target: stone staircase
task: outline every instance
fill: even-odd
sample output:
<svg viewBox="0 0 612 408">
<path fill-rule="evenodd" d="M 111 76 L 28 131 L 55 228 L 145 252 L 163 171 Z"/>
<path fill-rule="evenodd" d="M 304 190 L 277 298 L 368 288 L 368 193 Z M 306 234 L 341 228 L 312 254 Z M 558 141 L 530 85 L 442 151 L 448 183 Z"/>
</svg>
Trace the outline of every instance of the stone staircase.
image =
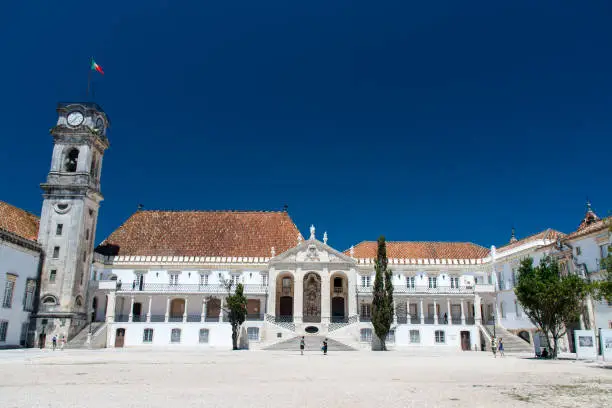
<svg viewBox="0 0 612 408">
<path fill-rule="evenodd" d="M 102 348 L 106 347 L 106 322 L 91 322 L 91 348 Z M 89 325 L 86 326 L 66 344 L 65 348 L 70 349 L 82 349 L 89 348 L 87 341 L 89 330 Z"/>
<path fill-rule="evenodd" d="M 502 338 L 505 352 L 514 353 L 534 353 L 534 347 L 532 345 L 521 338 L 511 333 L 504 328 L 498 325 L 495 325 L 495 335 L 497 339 Z M 494 325 L 486 325 L 482 326 L 486 331 L 488 335 L 488 338 L 485 337 L 487 346 L 487 351 L 491 351 L 491 343 L 490 338 L 492 338 Z"/>
<path fill-rule="evenodd" d="M 296 337 L 283 341 L 274 344 L 263 348 L 263 350 L 286 351 L 300 352 L 300 342 L 301 336 L 296 336 Z M 312 352 L 314 351 L 322 353 L 321 349 L 323 340 L 327 337 L 321 336 L 305 335 L 305 351 Z M 355 351 L 356 349 L 338 341 L 328 338 L 328 352 L 332 353 L 336 351 Z"/>
</svg>

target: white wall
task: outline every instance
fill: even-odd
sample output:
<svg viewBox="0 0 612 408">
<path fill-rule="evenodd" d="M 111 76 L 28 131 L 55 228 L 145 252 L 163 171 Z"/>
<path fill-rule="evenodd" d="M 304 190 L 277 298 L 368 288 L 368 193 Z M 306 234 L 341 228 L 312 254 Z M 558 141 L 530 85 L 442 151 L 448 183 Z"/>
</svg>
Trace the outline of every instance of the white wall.
<svg viewBox="0 0 612 408">
<path fill-rule="evenodd" d="M 461 340 L 460 331 L 470 331 L 471 351 L 475 346 L 480 350 L 478 330 L 476 326 L 448 325 L 421 325 L 417 324 L 405 325 L 402 324 L 395 327 L 395 343 L 389 343 L 389 346 L 408 347 L 437 347 L 445 349 L 461 350 Z M 420 343 L 410 343 L 410 330 L 419 330 L 420 334 Z M 435 330 L 442 330 L 445 334 L 445 343 L 435 343 Z M 357 333 L 360 336 L 360 330 L 364 328 L 369 328 L 373 330 L 372 325 L 368 323 L 360 323 Z"/>
<path fill-rule="evenodd" d="M 0 342 L 0 347 L 19 346 L 23 324 L 29 322 L 29 318 L 30 312 L 24 311 L 24 299 L 27 279 L 36 279 L 38 274 L 39 254 L 35 252 L 4 241 L 0 241 L 0 302 L 4 301 L 4 292 L 8 273 L 17 275 L 17 279 L 14 288 L 11 308 L 5 308 L 0 305 L 0 321 L 8 321 L 8 327 L 6 342 Z"/>
<path fill-rule="evenodd" d="M 107 280 L 113 275 L 117 275 L 117 280 L 121 280 L 123 287 L 129 287 L 136 278 L 136 272 L 140 273 L 145 272 L 144 279 L 146 284 L 169 284 L 170 280 L 170 274 L 179 273 L 178 284 L 187 284 L 198 285 L 200 282 L 200 273 L 205 272 L 208 276 L 208 284 L 219 284 L 222 279 L 228 279 L 233 275 L 240 275 L 240 283 L 257 285 L 262 284 L 262 275 L 260 270 L 250 268 L 246 268 L 238 271 L 225 269 L 208 269 L 204 270 L 196 269 L 180 269 L 104 269 L 98 271 L 98 280 Z"/>
</svg>

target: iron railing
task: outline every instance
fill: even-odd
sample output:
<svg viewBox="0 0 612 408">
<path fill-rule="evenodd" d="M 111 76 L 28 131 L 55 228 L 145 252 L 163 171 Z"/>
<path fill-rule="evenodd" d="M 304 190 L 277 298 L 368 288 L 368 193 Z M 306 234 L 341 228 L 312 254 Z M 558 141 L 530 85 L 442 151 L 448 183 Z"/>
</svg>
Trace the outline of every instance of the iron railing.
<svg viewBox="0 0 612 408">
<path fill-rule="evenodd" d="M 465 286 L 457 288 L 445 287 L 440 287 L 432 288 L 424 286 L 408 287 L 394 286 L 394 293 L 401 294 L 473 294 L 475 289 L 471 286 Z M 371 294 L 373 289 L 372 286 L 362 286 L 358 285 L 357 288 L 357 293 Z"/>
<path fill-rule="evenodd" d="M 187 293 L 206 293 L 223 294 L 227 293 L 227 289 L 224 285 L 218 284 L 172 284 L 150 283 L 146 283 L 142 285 L 138 285 L 126 284 L 117 282 L 116 290 L 119 292 L 128 292 L 132 293 L 145 292 Z M 263 294 L 267 293 L 267 286 L 258 284 L 247 284 L 243 286 L 245 294 Z"/>
</svg>

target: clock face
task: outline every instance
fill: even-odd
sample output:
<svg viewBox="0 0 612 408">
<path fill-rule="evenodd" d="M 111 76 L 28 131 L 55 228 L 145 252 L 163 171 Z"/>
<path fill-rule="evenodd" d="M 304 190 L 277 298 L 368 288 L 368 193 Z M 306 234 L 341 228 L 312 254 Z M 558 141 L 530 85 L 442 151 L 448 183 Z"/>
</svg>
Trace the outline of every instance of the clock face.
<svg viewBox="0 0 612 408">
<path fill-rule="evenodd" d="M 74 112 L 69 113 L 67 117 L 67 121 L 70 126 L 78 126 L 83 122 L 84 118 L 83 114 L 82 113 L 77 111 L 72 111 Z"/>
<path fill-rule="evenodd" d="M 102 130 L 104 126 L 104 122 L 102 118 L 97 118 L 96 122 L 95 123 L 95 129 L 100 130 Z"/>
</svg>

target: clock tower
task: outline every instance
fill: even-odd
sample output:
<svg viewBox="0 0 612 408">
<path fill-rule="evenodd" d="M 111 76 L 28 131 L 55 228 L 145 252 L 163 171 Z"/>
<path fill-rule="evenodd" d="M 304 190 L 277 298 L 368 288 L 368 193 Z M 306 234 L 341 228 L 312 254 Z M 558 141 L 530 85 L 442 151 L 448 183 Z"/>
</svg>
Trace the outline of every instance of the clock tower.
<svg viewBox="0 0 612 408">
<path fill-rule="evenodd" d="M 103 155 L 109 144 L 106 133 L 109 126 L 109 119 L 100 106 L 90 102 L 78 103 L 59 103 L 57 123 L 50 131 L 54 141 L 51 165 L 46 182 L 42 183 L 43 199 L 38 240 L 45 254 L 41 276 L 40 305 L 37 317 L 37 329 L 40 341 L 49 343 L 53 335 L 64 336 L 69 340 L 87 325 L 87 297 L 99 206 L 103 198 L 100 189 L 100 176 Z"/>
</svg>

